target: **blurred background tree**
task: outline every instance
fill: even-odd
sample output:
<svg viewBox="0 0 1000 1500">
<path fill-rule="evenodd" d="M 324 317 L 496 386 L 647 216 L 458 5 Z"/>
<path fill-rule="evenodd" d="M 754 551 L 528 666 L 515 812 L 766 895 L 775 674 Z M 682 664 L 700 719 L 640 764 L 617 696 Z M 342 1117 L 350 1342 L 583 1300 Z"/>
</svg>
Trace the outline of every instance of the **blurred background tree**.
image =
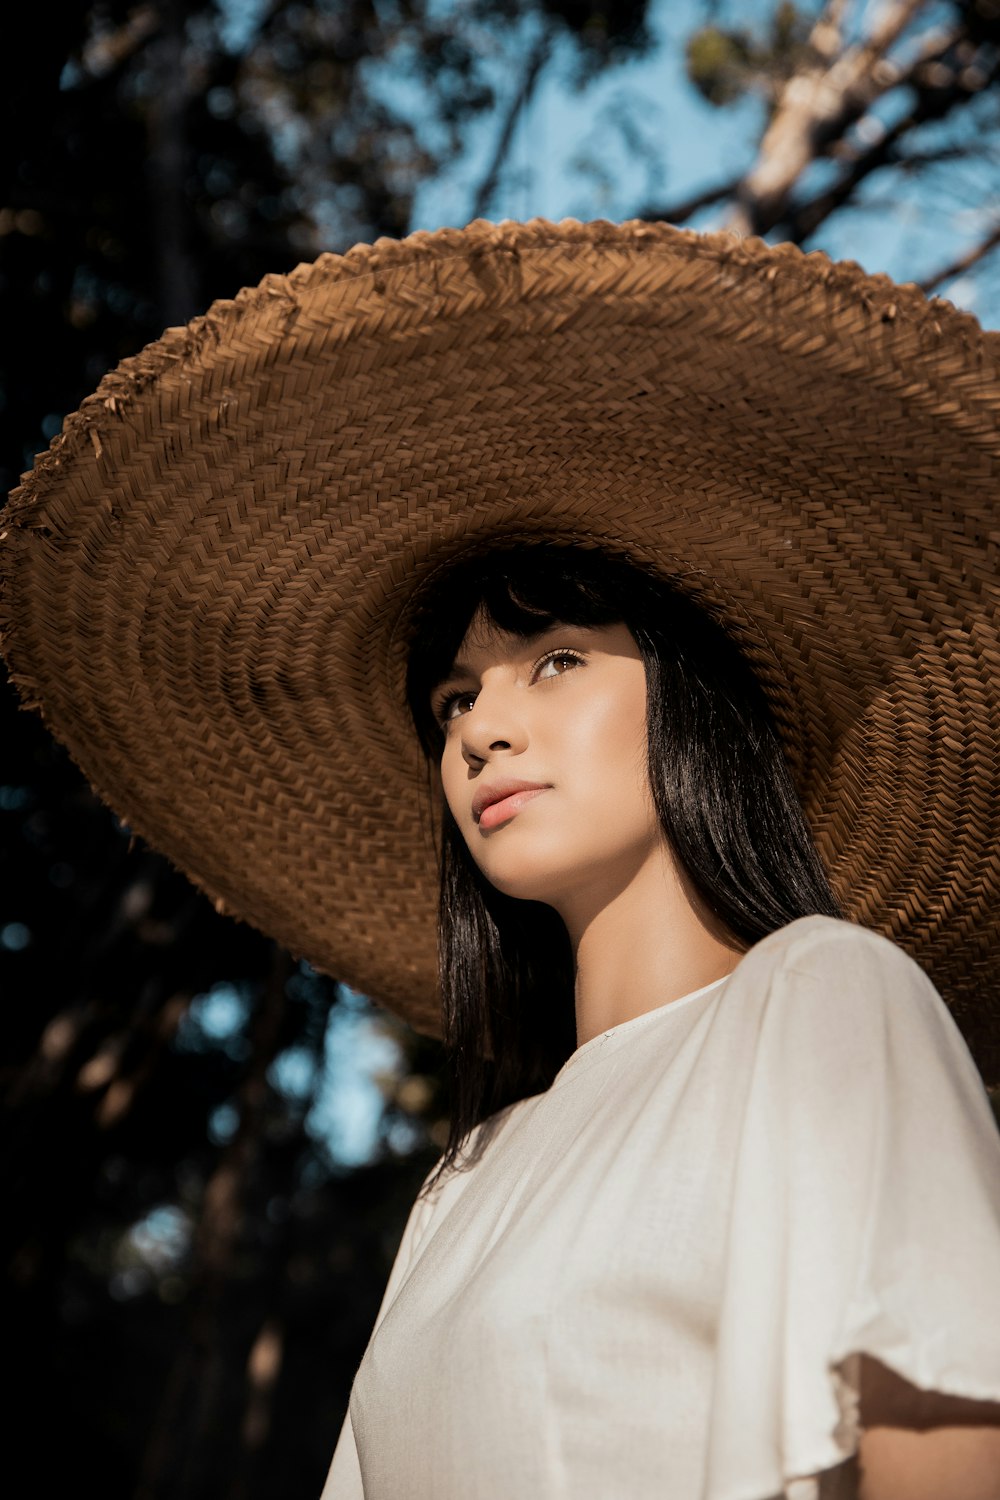
<svg viewBox="0 0 1000 1500">
<path fill-rule="evenodd" d="M 327 249 L 477 216 L 660 217 L 696 227 L 726 226 L 844 254 L 967 303 L 990 325 L 1000 297 L 1000 0 L 718 4 L 707 0 L 510 0 L 151 0 L 140 4 L 63 2 L 19 9 L 17 44 L 4 47 L 4 188 L 0 200 L 0 466 L 5 490 L 110 366 L 216 299 Z M 409 1205 L 445 1140 L 447 1109 L 438 1046 L 215 910 L 103 809 L 36 716 L 18 712 L 9 688 L 3 698 L 1 962 L 5 1005 L 4 1323 L 16 1407 L 9 1413 L 10 1467 L 36 1490 L 57 1492 L 95 1474 L 108 1500 L 317 1495 Z"/>
</svg>

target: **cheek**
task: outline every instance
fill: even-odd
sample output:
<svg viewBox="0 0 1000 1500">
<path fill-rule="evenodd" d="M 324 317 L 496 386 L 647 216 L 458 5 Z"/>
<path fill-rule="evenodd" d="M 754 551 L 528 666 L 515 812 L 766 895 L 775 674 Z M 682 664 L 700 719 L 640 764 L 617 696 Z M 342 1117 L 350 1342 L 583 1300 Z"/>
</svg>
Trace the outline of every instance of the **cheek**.
<svg viewBox="0 0 1000 1500">
<path fill-rule="evenodd" d="M 645 807 L 650 802 L 648 786 L 645 682 L 641 680 L 626 691 L 618 690 L 603 696 L 593 703 L 579 728 L 578 748 L 580 753 L 577 762 L 582 784 L 587 783 L 605 800 L 608 810 Z"/>
<path fill-rule="evenodd" d="M 467 769 L 461 755 L 456 753 L 456 746 L 450 742 L 446 742 L 439 767 L 439 778 L 444 799 L 456 821 L 459 808 L 459 789 L 462 783 L 467 780 Z"/>
</svg>

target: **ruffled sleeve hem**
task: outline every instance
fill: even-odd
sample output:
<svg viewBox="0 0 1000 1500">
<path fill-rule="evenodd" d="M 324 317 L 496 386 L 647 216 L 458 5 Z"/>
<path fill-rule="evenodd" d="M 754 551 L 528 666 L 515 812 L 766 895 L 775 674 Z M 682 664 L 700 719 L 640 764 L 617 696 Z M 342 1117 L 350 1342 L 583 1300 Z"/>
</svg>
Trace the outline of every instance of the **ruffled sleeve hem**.
<svg viewBox="0 0 1000 1500">
<path fill-rule="evenodd" d="M 852 925 L 815 918 L 790 937 L 761 1005 L 759 1041 L 747 1101 L 726 1253 L 704 1500 L 840 1500 L 857 1495 L 855 1458 L 861 1437 L 861 1356 L 871 1356 L 920 1391 L 1000 1403 L 1000 1139 L 985 1090 L 958 1029 L 927 977 L 893 943 Z"/>
<path fill-rule="evenodd" d="M 789 1431 L 785 1445 L 765 1454 L 746 1432 L 728 1437 L 728 1474 L 716 1476 L 705 1489 L 705 1500 L 856 1500 L 858 1480 L 856 1461 L 863 1429 L 861 1414 L 861 1372 L 863 1356 L 873 1358 L 920 1391 L 1000 1405 L 1000 1371 L 983 1373 L 975 1369 L 955 1371 L 940 1366 L 929 1351 L 917 1349 L 902 1351 L 869 1337 L 848 1353 L 830 1361 L 827 1368 L 829 1403 L 809 1416 L 799 1415 L 794 1433 Z M 734 1467 L 748 1465 L 737 1477 Z M 759 1468 L 753 1468 L 755 1450 Z"/>
</svg>

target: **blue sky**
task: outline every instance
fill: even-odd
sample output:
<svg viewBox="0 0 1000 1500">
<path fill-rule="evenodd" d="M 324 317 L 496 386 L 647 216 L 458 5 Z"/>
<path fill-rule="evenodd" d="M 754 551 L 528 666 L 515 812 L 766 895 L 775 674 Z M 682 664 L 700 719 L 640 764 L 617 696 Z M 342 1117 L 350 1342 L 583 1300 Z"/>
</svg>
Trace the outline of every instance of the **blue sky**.
<svg viewBox="0 0 1000 1500">
<path fill-rule="evenodd" d="M 503 180 L 486 213 L 490 219 L 630 218 L 652 202 L 666 206 L 745 170 L 753 161 L 764 123 L 764 100 L 751 96 L 720 110 L 707 103 L 685 77 L 685 44 L 694 27 L 711 15 L 717 23 L 764 33 L 777 0 L 651 0 L 648 23 L 655 42 L 645 56 L 609 69 L 581 90 L 573 82 L 574 46 L 564 38 L 546 62 L 535 95 L 518 120 Z M 1000 137 L 1000 112 L 988 92 L 975 111 L 963 111 L 961 131 L 978 144 L 980 164 L 948 164 L 901 184 L 897 174 L 874 174 L 865 185 L 858 208 L 830 219 L 810 248 L 821 248 L 836 259 L 849 258 L 901 281 L 918 280 L 939 269 L 982 238 L 1000 214 L 1000 153 L 987 162 L 983 138 L 992 125 Z M 500 115 L 517 90 L 533 38 L 529 22 L 521 37 L 509 36 L 505 52 L 497 34 L 481 28 L 484 48 L 501 45 L 490 66 L 499 108 L 468 129 L 460 158 L 418 190 L 411 229 L 430 229 L 467 223 L 498 136 Z M 987 327 L 1000 325 L 1000 254 L 988 265 L 938 290 L 976 313 Z M 419 130 L 432 131 L 425 94 L 404 68 L 372 68 L 368 79 L 394 110 L 402 107 Z M 230 46 L 244 46 L 268 8 L 268 0 L 216 0 Z M 883 0 L 848 0 L 845 23 L 851 36 L 868 32 Z M 949 19 L 952 7 L 932 0 L 920 17 L 918 37 Z M 887 125 L 908 100 L 897 90 L 873 111 L 873 119 Z M 456 15 L 456 26 L 469 24 L 463 0 L 436 0 L 438 16 Z M 951 123 L 924 129 L 920 145 L 927 149 L 956 131 Z M 838 168 L 822 161 L 812 167 L 805 186 L 818 189 Z M 710 208 L 689 222 L 697 229 L 720 228 L 724 213 Z M 801 12 L 818 15 L 823 0 L 797 0 Z M 643 143 L 658 164 L 654 172 L 643 158 Z M 915 46 L 904 39 L 898 57 Z"/>
<path fill-rule="evenodd" d="M 564 43 L 544 69 L 536 95 L 521 117 L 510 151 L 511 169 L 487 212 L 489 218 L 626 218 L 651 201 L 666 205 L 727 179 L 753 162 L 764 123 L 764 102 L 753 95 L 721 110 L 707 103 L 685 77 L 684 44 L 699 8 L 691 1 L 653 0 L 650 17 L 656 44 L 646 56 L 610 70 L 581 92 L 570 84 L 571 45 Z M 832 218 L 810 248 L 822 248 L 834 257 L 856 259 L 869 271 L 883 271 L 901 281 L 919 279 L 946 264 L 979 238 L 1000 214 L 998 197 L 977 194 L 988 174 L 965 169 L 937 169 L 930 177 L 888 190 L 889 174 L 872 175 L 862 197 L 867 207 Z M 465 153 L 446 174 L 425 184 L 418 194 L 412 228 L 429 228 L 466 223 L 496 140 L 497 122 L 491 116 L 470 132 Z M 1000 325 L 1000 276 L 991 271 L 953 281 L 940 292 L 976 312 L 987 326 Z M 628 107 L 640 134 L 661 157 L 661 170 L 653 177 L 628 143 L 619 125 Z M 741 25 L 774 10 L 769 0 L 739 5 Z M 893 94 L 873 112 L 886 125 L 908 101 Z M 690 221 L 692 228 L 720 228 L 724 214 L 713 207 Z M 837 169 L 829 163 L 816 163 L 809 180 L 816 189 Z M 861 0 L 854 6 L 855 24 L 864 24 L 872 5 Z M 941 127 L 925 128 L 921 144 L 929 148 L 942 134 Z M 517 73 L 499 85 L 501 98 L 517 85 Z M 975 133 L 980 121 L 970 117 L 965 128 Z"/>
</svg>

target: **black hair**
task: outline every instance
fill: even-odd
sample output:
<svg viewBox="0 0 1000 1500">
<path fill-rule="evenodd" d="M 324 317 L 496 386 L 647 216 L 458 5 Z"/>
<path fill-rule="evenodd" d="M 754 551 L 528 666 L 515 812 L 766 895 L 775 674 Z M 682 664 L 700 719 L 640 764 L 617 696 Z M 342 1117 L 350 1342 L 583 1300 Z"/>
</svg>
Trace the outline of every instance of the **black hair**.
<svg viewBox="0 0 1000 1500">
<path fill-rule="evenodd" d="M 498 547 L 446 570 L 422 598 L 408 664 L 407 695 L 418 737 L 431 764 L 439 762 L 444 737 L 429 704 L 433 689 L 447 676 L 470 623 L 479 612 L 501 630 L 528 639 L 556 623 L 596 627 L 624 622 L 637 643 L 646 670 L 648 774 L 656 811 L 692 903 L 706 924 L 739 952 L 802 915 L 842 915 L 808 828 L 774 715 L 754 673 L 731 637 L 695 602 L 664 579 L 623 558 L 581 546 L 535 543 Z M 546 904 L 504 896 L 482 876 L 445 805 L 440 848 L 439 965 L 451 1116 L 448 1144 L 434 1179 L 453 1162 L 473 1126 L 517 1100 L 546 1089 L 575 1047 L 574 960 L 562 919 Z"/>
</svg>

